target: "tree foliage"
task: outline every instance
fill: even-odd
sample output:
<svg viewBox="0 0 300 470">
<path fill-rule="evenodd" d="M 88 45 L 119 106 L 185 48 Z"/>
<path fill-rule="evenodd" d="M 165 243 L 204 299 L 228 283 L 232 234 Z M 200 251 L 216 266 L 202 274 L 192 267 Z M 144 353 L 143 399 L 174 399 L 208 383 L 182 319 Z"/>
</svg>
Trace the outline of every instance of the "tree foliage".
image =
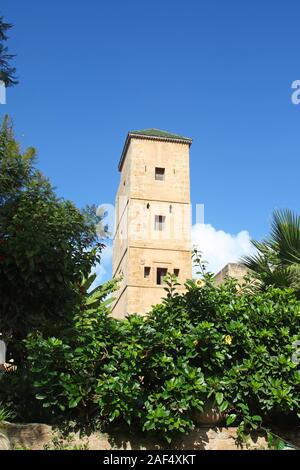
<svg viewBox="0 0 300 470">
<path fill-rule="evenodd" d="M 22 153 L 19 145 L 15 140 L 12 127 L 6 116 L 0 131 L 0 313 L 0 331 L 10 340 L 9 347 L 25 338 L 30 331 L 38 329 L 49 334 L 59 331 L 61 325 L 70 322 L 80 303 L 80 286 L 82 275 L 88 276 L 92 266 L 99 258 L 101 247 L 98 243 L 93 220 L 75 207 L 71 202 L 57 197 L 49 182 L 35 167 L 35 150 L 31 148 Z"/>
<path fill-rule="evenodd" d="M 6 41 L 8 40 L 8 34 L 7 36 L 8 31 L 12 28 L 11 24 L 5 22 L 3 16 L 0 16 L 0 81 L 3 81 L 7 87 L 13 86 L 18 83 L 16 76 L 16 68 L 11 65 L 11 61 L 13 60 L 15 56 L 9 53 L 8 48 L 6 45 Z"/>
</svg>

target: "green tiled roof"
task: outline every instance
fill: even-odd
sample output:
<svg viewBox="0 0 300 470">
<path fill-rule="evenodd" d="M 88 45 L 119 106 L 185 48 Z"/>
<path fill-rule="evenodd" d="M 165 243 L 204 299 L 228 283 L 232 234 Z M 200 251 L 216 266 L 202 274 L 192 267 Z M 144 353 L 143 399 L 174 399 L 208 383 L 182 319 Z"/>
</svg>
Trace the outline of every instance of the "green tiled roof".
<svg viewBox="0 0 300 470">
<path fill-rule="evenodd" d="M 190 141 L 193 139 L 184 136 L 157 129 L 155 129 L 151 128 L 151 129 L 140 130 L 132 131 L 129 132 L 130 136 L 131 134 L 140 135 L 158 137 L 170 139 L 178 139 L 183 140 Z"/>
<path fill-rule="evenodd" d="M 185 142 L 190 145 L 192 143 L 192 139 L 184 136 L 157 129 L 150 129 L 130 131 L 127 136 L 122 153 L 119 164 L 119 170 L 121 171 L 122 166 L 126 153 L 131 137 L 139 136 L 152 139 L 151 137 L 159 139 L 173 140 L 178 141 Z"/>
</svg>

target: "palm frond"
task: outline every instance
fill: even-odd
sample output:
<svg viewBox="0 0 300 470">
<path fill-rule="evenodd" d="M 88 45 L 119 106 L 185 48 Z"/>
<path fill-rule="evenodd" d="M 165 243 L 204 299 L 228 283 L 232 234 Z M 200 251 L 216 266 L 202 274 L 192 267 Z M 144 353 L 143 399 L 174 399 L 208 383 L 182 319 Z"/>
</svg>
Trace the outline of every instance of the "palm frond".
<svg viewBox="0 0 300 470">
<path fill-rule="evenodd" d="M 284 266 L 294 263 L 300 263 L 300 217 L 287 209 L 275 211 L 273 215 L 273 222 L 272 222 L 270 238 L 278 247 L 278 256 Z"/>
<path fill-rule="evenodd" d="M 280 288 L 284 288 L 291 287 L 300 293 L 300 217 L 286 208 L 285 210 L 278 210 L 274 212 L 270 235 L 269 237 L 261 242 L 252 239 L 252 244 L 256 250 L 255 254 L 251 256 L 245 256 L 240 261 L 262 282 L 262 286 L 274 285 Z"/>
<path fill-rule="evenodd" d="M 97 287 L 87 294 L 86 299 L 86 305 L 88 306 L 92 306 L 95 308 L 101 304 L 107 297 L 108 295 L 117 290 L 118 286 L 119 279 L 114 278 Z"/>
</svg>

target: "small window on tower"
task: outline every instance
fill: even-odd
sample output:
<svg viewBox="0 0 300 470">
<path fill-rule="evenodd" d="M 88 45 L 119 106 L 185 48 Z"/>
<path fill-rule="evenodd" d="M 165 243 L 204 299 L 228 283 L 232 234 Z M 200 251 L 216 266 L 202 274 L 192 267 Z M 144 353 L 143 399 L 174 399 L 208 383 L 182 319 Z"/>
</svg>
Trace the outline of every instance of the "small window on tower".
<svg viewBox="0 0 300 470">
<path fill-rule="evenodd" d="M 165 178 L 165 168 L 161 168 L 157 167 L 155 169 L 155 180 L 158 180 L 163 181 Z"/>
<path fill-rule="evenodd" d="M 150 267 L 144 267 L 144 278 L 148 278 L 150 277 L 151 269 Z"/>
<path fill-rule="evenodd" d="M 164 278 L 167 274 L 167 268 L 157 268 L 157 272 L 156 281 L 157 285 L 160 285 L 164 284 Z"/>
<path fill-rule="evenodd" d="M 163 231 L 165 228 L 165 221 L 166 217 L 161 215 L 155 215 L 155 230 L 159 231 Z"/>
<path fill-rule="evenodd" d="M 174 275 L 177 277 L 179 277 L 179 274 L 180 270 L 178 269 L 174 269 Z"/>
</svg>

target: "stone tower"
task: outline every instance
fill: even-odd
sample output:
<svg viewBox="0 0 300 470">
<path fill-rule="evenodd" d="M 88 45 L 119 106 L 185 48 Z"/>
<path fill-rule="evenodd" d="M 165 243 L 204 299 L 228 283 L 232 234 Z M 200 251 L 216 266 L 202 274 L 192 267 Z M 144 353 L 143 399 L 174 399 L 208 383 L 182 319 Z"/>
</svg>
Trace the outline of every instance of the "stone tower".
<svg viewBox="0 0 300 470">
<path fill-rule="evenodd" d="M 121 174 L 120 182 L 116 197 L 116 219 L 113 250 L 113 277 L 123 276 L 113 307 L 113 316 L 121 318 L 128 314 L 135 313 L 146 314 L 153 304 L 159 303 L 165 294 L 163 282 L 163 278 L 167 272 L 175 273 L 182 285 L 191 275 L 191 245 L 190 238 L 191 222 L 189 152 L 192 139 L 154 129 L 129 132 L 120 158 L 119 167 Z"/>
</svg>

